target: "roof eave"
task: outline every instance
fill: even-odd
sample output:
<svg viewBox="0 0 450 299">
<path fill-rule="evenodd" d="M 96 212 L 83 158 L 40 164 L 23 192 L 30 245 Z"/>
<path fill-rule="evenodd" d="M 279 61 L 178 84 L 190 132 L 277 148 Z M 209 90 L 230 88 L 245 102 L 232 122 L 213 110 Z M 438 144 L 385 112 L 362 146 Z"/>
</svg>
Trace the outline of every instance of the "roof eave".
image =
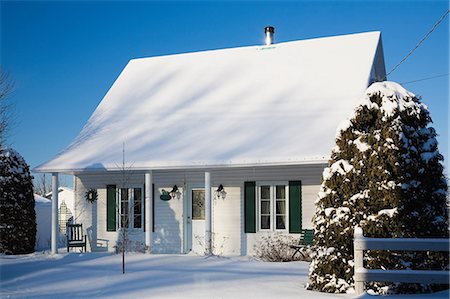
<svg viewBox="0 0 450 299">
<path fill-rule="evenodd" d="M 186 165 L 164 166 L 147 167 L 145 166 L 135 166 L 131 167 L 131 170 L 136 171 L 161 170 L 180 170 L 203 169 L 226 169 L 235 168 L 258 167 L 283 166 L 305 165 L 326 164 L 330 158 L 324 157 L 320 157 L 322 158 L 293 161 L 275 162 L 264 162 L 242 163 L 216 164 L 206 164 Z M 61 173 L 66 174 L 89 173 L 109 172 L 116 171 L 120 171 L 123 170 L 119 167 L 91 168 L 81 168 L 83 169 L 71 168 L 60 169 L 52 168 L 36 167 L 31 171 L 35 173 Z"/>
</svg>

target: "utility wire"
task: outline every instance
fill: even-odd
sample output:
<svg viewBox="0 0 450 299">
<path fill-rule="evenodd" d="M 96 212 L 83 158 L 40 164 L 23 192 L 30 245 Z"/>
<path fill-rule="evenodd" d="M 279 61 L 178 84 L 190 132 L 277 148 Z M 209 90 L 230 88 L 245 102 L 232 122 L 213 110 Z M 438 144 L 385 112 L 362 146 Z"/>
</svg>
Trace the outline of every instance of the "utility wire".
<svg viewBox="0 0 450 299">
<path fill-rule="evenodd" d="M 413 53 L 428 37 L 439 25 L 446 17 L 449 14 L 450 10 L 447 10 L 443 16 L 437 21 L 431 29 L 419 42 L 400 62 L 384 77 L 384 80 L 386 80 L 387 76 L 388 76 L 392 73 L 404 62 L 410 57 Z"/>
<path fill-rule="evenodd" d="M 406 84 L 418 82 L 423 81 L 429 80 L 442 77 L 449 76 L 449 73 L 445 74 L 443 74 L 430 77 L 428 77 L 424 78 L 411 81 L 403 82 L 399 84 L 405 85 Z"/>
</svg>

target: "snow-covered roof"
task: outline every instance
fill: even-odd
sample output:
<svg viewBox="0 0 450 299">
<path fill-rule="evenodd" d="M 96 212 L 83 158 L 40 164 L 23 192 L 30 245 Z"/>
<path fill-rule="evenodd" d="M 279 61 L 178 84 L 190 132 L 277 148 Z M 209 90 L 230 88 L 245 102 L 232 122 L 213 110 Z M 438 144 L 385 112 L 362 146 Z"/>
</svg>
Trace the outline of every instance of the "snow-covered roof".
<svg viewBox="0 0 450 299">
<path fill-rule="evenodd" d="M 355 34 L 282 43 L 265 46 L 253 46 L 182 54 L 136 59 L 131 60 L 127 65 L 79 134 L 68 147 L 53 159 L 37 167 L 34 172 L 75 172 L 89 170 L 115 170 L 122 164 L 124 144 L 126 164 L 136 169 L 157 169 L 315 163 L 327 160 L 334 142 L 337 125 L 348 116 L 372 80 L 385 75 L 380 32 Z"/>
<path fill-rule="evenodd" d="M 48 199 L 37 194 L 34 194 L 34 198 L 35 202 L 36 205 L 41 204 L 50 204 L 51 202 L 52 201 Z"/>
</svg>

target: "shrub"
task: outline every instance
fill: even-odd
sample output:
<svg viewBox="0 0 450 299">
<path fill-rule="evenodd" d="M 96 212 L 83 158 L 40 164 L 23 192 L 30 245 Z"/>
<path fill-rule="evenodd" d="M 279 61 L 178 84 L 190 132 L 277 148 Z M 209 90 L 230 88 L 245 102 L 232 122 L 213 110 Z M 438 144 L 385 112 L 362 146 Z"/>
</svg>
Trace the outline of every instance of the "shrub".
<svg viewBox="0 0 450 299">
<path fill-rule="evenodd" d="M 0 252 L 7 254 L 24 254 L 34 252 L 36 237 L 36 218 L 34 197 L 33 192 L 32 177 L 30 174 L 29 167 L 21 156 L 17 152 L 12 149 L 8 149 L 0 148 Z"/>
<path fill-rule="evenodd" d="M 272 262 L 285 262 L 302 260 L 306 261 L 310 261 L 311 259 L 312 252 L 310 247 L 306 247 L 302 248 L 300 252 L 293 256 L 295 249 L 290 248 L 290 245 L 298 244 L 298 238 L 285 234 L 277 233 L 263 236 L 254 246 L 253 251 L 254 252 L 253 256 L 258 259 L 265 261 Z"/>
<path fill-rule="evenodd" d="M 349 292 L 353 286 L 353 227 L 357 225 L 362 227 L 367 237 L 435 237 L 448 238 L 447 182 L 443 174 L 442 157 L 438 150 L 435 130 L 429 126 L 431 119 L 427 108 L 420 100 L 397 83 L 389 82 L 378 82 L 369 87 L 361 104 L 356 108 L 353 116 L 340 128 L 328 167 L 323 171 L 323 179 L 314 217 L 315 246 L 317 250 L 310 267 L 310 286 L 316 290 L 334 293 Z M 365 261 L 367 267 L 390 269 L 445 269 L 448 265 L 449 259 L 448 254 L 436 253 L 431 257 L 425 252 L 416 252 L 402 253 L 373 251 L 366 254 Z M 432 290 L 432 286 L 421 284 L 399 284 L 372 283 L 371 286 L 377 293 L 386 290 L 385 285 L 395 292 L 416 292 Z"/>
</svg>

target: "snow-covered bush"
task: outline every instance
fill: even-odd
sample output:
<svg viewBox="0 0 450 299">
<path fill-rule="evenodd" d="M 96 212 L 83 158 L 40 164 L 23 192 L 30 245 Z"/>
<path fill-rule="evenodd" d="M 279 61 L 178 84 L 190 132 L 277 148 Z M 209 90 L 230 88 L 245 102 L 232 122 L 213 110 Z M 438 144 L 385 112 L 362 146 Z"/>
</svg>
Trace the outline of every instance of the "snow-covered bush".
<svg viewBox="0 0 450 299">
<path fill-rule="evenodd" d="M 389 82 L 373 83 L 368 89 L 361 104 L 356 108 L 352 117 L 341 125 L 337 132 L 336 145 L 332 151 L 329 166 L 323 171 L 323 180 L 316 204 L 314 222 L 316 254 L 310 266 L 310 286 L 316 290 L 328 292 L 349 292 L 353 287 L 353 229 L 355 225 L 361 226 L 368 237 L 448 237 L 447 182 L 443 174 L 442 155 L 438 152 L 435 129 L 428 126 L 431 121 L 428 109 L 420 100 L 397 83 Z M 368 268 L 401 269 L 409 268 L 422 269 L 432 268 L 441 269 L 448 267 L 448 254 L 417 252 L 400 253 L 373 251 L 366 254 L 365 263 Z M 383 285 L 389 285 L 392 290 L 399 292 L 430 291 L 430 286 L 418 284 L 398 285 L 373 283 L 369 286 L 378 292 Z"/>
<path fill-rule="evenodd" d="M 260 239 L 253 247 L 253 257 L 263 261 L 274 262 L 285 262 L 297 260 L 301 260 L 310 261 L 311 251 L 310 246 L 301 249 L 301 253 L 297 253 L 294 258 L 293 256 L 295 249 L 290 248 L 290 245 L 298 244 L 299 240 L 293 236 L 279 233 L 262 236 Z"/>
<path fill-rule="evenodd" d="M 32 177 L 30 174 L 29 167 L 21 156 L 14 149 L 6 149 L 0 148 L 0 252 L 7 254 L 22 254 L 34 252 L 36 236 L 36 222 L 35 205 L 33 192 Z"/>
</svg>

